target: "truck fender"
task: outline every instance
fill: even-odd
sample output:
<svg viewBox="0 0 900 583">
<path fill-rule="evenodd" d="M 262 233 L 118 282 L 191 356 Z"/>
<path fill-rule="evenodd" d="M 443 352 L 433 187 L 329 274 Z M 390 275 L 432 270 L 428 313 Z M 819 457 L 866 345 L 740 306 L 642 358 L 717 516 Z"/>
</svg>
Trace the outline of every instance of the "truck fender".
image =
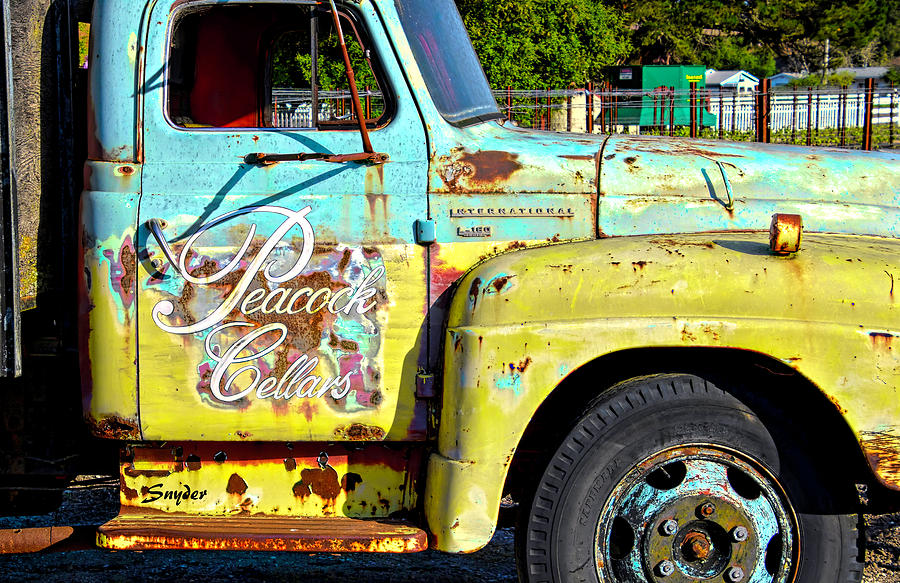
<svg viewBox="0 0 900 583">
<path fill-rule="evenodd" d="M 435 548 L 452 552 L 471 552 L 486 544 L 494 532 L 506 474 L 523 432 L 543 401 L 573 372 L 602 356 L 637 348 L 723 347 L 754 351 L 785 363 L 815 385 L 835 406 L 855 436 L 880 482 L 900 490 L 900 431 L 900 407 L 894 395 L 900 383 L 900 365 L 891 343 L 900 333 L 900 318 L 894 304 L 894 279 L 900 275 L 900 241 L 885 238 L 816 234 L 806 235 L 800 252 L 784 256 L 770 254 L 766 233 L 735 232 L 682 235 L 656 235 L 605 239 L 515 251 L 481 263 L 463 277 L 451 302 L 444 341 L 444 377 L 437 451 L 429 459 L 424 508 Z M 605 387 L 584 387 L 598 393 Z"/>
</svg>

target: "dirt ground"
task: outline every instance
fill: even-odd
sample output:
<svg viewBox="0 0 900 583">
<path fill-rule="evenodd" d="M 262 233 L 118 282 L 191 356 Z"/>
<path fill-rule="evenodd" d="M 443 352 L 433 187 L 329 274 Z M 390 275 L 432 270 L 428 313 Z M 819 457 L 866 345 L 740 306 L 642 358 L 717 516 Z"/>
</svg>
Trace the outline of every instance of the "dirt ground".
<svg viewBox="0 0 900 583">
<path fill-rule="evenodd" d="M 86 582 L 177 581 L 209 583 L 218 581 L 265 582 L 300 581 L 305 583 L 347 581 L 401 583 L 428 582 L 471 583 L 516 582 L 512 528 L 500 528 L 487 548 L 470 555 L 456 556 L 430 551 L 409 555 L 346 555 L 252 552 L 167 551 L 117 552 L 98 549 L 0 557 L 0 581 L 22 582 Z M 57 512 L 48 515 L 0 519 L 0 528 L 70 524 L 96 524 L 114 516 L 117 508 L 117 491 L 115 482 L 107 481 L 84 486 L 75 485 L 65 492 L 63 505 Z M 866 516 L 867 552 L 863 583 L 900 583 L 900 514 Z"/>
</svg>

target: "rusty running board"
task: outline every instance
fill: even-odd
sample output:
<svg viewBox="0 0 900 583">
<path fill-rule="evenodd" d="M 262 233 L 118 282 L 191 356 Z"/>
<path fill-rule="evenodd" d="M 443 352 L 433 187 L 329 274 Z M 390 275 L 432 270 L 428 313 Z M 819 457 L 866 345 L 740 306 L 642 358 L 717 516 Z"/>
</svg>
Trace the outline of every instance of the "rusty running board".
<svg viewBox="0 0 900 583">
<path fill-rule="evenodd" d="M 97 545 L 103 548 L 129 550 L 168 549 L 289 551 L 312 552 L 367 552 L 400 553 L 417 552 L 427 549 L 427 537 L 423 530 L 402 522 L 382 519 L 322 518 L 231 516 L 145 515 L 122 514 L 97 529 Z"/>
<path fill-rule="evenodd" d="M 86 526 L 53 526 L 51 527 L 35 527 L 0 529 L 0 554 L 7 554 L 30 553 L 46 551 L 60 551 L 85 550 L 93 547 L 93 537 L 96 527 Z"/>
</svg>

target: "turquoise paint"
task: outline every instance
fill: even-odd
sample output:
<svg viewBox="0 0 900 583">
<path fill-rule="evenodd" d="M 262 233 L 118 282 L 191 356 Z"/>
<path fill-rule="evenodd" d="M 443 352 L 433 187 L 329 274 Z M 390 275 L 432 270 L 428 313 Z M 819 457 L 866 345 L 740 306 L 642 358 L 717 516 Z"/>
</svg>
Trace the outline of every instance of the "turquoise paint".
<svg viewBox="0 0 900 583">
<path fill-rule="evenodd" d="M 522 386 L 521 375 L 517 372 L 512 372 L 508 375 L 504 375 L 495 382 L 495 387 L 501 391 L 510 390 L 516 395 L 521 394 Z"/>
</svg>

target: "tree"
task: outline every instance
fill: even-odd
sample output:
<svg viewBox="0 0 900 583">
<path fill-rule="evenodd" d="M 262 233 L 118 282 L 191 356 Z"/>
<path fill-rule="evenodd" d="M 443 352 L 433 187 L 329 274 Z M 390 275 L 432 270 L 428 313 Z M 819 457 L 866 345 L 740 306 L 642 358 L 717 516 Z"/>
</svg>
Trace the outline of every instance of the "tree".
<svg viewBox="0 0 900 583">
<path fill-rule="evenodd" d="M 589 80 L 601 77 L 604 66 L 621 63 L 631 50 L 626 23 L 621 12 L 593 0 L 457 0 L 457 5 L 489 81 L 493 87 L 512 86 L 523 89 L 541 89 L 547 87 L 564 87 L 572 83 L 584 84 Z"/>
<path fill-rule="evenodd" d="M 617 6 L 627 12 L 633 33 L 632 39 L 636 50 L 631 56 L 632 61 L 639 63 L 663 62 L 704 64 L 714 68 L 743 68 L 761 77 L 775 71 L 775 58 L 783 59 L 789 70 L 814 71 L 824 67 L 826 39 L 830 45 L 830 68 L 840 65 L 842 58 L 857 64 L 885 63 L 900 54 L 900 11 L 895 0 L 743 0 L 739 2 L 716 0 L 617 0 Z"/>
</svg>

